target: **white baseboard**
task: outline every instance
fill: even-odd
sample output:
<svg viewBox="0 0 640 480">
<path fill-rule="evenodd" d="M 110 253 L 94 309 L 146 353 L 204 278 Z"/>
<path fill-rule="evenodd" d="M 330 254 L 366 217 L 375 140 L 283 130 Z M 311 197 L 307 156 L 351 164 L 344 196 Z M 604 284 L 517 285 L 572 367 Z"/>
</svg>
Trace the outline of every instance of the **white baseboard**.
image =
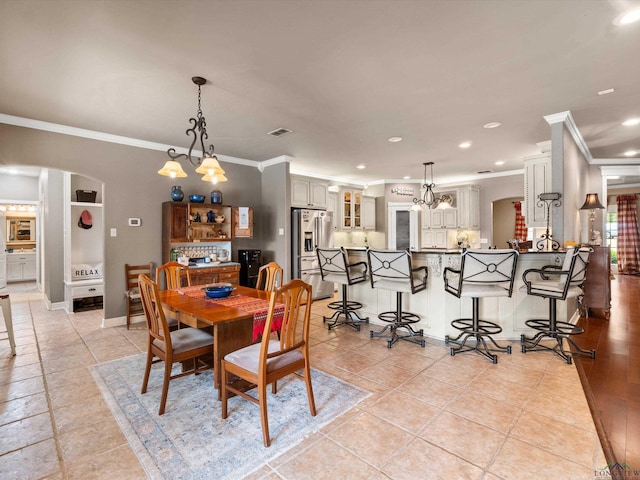
<svg viewBox="0 0 640 480">
<path fill-rule="evenodd" d="M 104 318 L 102 324 L 102 328 L 108 328 L 122 326 L 126 326 L 126 316 L 122 316 L 120 317 Z M 142 323 L 146 321 L 144 315 L 139 315 L 141 316 L 136 316 L 131 318 L 131 326 L 138 323 Z"/>
</svg>

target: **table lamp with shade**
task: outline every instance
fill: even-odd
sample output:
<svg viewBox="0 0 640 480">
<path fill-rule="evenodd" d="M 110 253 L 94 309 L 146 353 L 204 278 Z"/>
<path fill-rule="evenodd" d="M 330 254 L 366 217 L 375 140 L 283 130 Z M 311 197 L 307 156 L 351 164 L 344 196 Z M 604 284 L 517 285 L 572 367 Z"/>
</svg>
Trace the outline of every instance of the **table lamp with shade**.
<svg viewBox="0 0 640 480">
<path fill-rule="evenodd" d="M 594 242 L 596 239 L 594 233 L 595 211 L 597 209 L 603 209 L 605 208 L 599 201 L 597 193 L 588 193 L 584 203 L 580 209 L 583 210 L 589 210 L 590 228 L 590 242 Z"/>
</svg>

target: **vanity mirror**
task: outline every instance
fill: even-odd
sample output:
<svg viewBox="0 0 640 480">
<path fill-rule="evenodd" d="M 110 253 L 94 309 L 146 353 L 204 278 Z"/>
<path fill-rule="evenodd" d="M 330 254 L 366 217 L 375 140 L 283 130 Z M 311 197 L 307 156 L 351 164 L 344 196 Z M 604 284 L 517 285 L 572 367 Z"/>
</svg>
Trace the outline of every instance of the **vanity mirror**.
<svg viewBox="0 0 640 480">
<path fill-rule="evenodd" d="M 7 237 L 6 239 L 7 243 L 32 243 L 36 241 L 35 223 L 35 219 L 31 218 L 9 218 L 6 220 L 7 224 Z"/>
</svg>

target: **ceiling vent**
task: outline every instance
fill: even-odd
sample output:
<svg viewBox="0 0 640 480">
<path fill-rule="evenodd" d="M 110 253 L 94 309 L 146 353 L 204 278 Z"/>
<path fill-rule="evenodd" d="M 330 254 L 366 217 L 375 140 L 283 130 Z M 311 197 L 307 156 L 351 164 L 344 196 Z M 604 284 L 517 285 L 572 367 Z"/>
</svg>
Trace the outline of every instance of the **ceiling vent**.
<svg viewBox="0 0 640 480">
<path fill-rule="evenodd" d="M 267 134 L 275 137 L 279 137 L 292 133 L 292 130 L 284 128 L 282 128 L 282 127 L 269 132 Z"/>
<path fill-rule="evenodd" d="M 476 172 L 478 174 L 484 174 L 491 173 L 494 171 L 492 170 L 485 170 Z"/>
</svg>

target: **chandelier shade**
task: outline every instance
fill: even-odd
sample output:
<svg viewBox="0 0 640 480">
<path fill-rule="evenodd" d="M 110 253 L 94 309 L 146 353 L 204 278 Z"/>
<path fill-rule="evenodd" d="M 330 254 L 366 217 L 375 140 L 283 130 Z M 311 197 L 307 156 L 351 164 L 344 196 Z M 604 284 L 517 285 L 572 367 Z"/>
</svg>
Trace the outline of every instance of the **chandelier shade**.
<svg viewBox="0 0 640 480">
<path fill-rule="evenodd" d="M 220 166 L 216 156 L 211 157 L 205 157 L 200 165 L 195 171 L 199 174 L 212 176 L 217 175 L 224 175 L 224 170 Z"/>
<path fill-rule="evenodd" d="M 210 182 L 214 184 L 222 183 L 228 181 L 228 180 L 224 174 L 220 174 L 216 175 L 205 175 L 202 177 L 202 181 Z"/>
<path fill-rule="evenodd" d="M 172 147 L 167 150 L 167 155 L 172 159 L 167 161 L 164 167 L 158 171 L 158 174 L 175 178 L 179 178 L 188 177 L 180 165 L 179 160 L 186 159 L 192 166 L 197 167 L 195 172 L 208 177 L 205 181 L 211 181 L 215 183 L 226 181 L 225 173 L 214 154 L 214 146 L 210 145 L 205 149 L 205 142 L 208 138 L 208 134 L 206 130 L 206 121 L 201 109 L 201 86 L 207 83 L 207 79 L 196 76 L 192 78 L 192 82 L 198 86 L 198 106 L 195 118 L 190 118 L 191 127 L 186 130 L 185 134 L 191 138 L 191 144 L 187 153 L 176 153 L 176 149 Z M 198 142 L 202 157 L 197 156 L 198 152 L 193 150 Z"/>
<path fill-rule="evenodd" d="M 157 173 L 163 176 L 167 176 L 171 178 L 182 178 L 187 177 L 187 175 L 182 168 L 179 162 L 172 160 L 168 160 L 165 164 L 162 169 L 160 169 Z"/>
</svg>

